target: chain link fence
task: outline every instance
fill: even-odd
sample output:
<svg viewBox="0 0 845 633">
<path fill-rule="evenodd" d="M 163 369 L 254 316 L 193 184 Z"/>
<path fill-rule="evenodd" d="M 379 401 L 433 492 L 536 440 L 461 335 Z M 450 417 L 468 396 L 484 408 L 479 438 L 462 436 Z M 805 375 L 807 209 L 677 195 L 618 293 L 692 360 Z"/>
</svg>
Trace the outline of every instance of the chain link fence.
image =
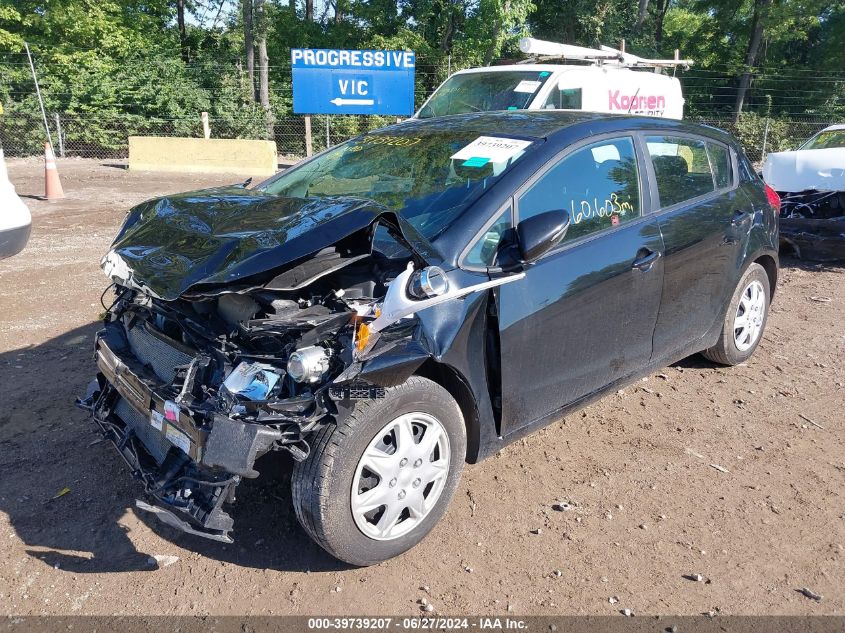
<svg viewBox="0 0 845 633">
<path fill-rule="evenodd" d="M 48 115 L 47 120 L 55 150 L 59 156 L 107 159 L 116 159 L 128 157 L 128 136 L 167 136 L 200 137 L 204 134 L 199 114 L 192 119 L 162 119 L 133 116 L 70 115 L 53 113 Z M 306 156 L 305 116 L 292 116 L 275 120 L 273 124 L 273 136 L 268 135 L 266 122 L 260 117 L 209 119 L 212 138 L 274 139 L 280 156 L 296 158 Z M 32 113 L 8 112 L 0 121 L 0 141 L 7 157 L 21 157 L 41 155 L 46 137 L 43 119 L 40 114 Z M 397 122 L 397 117 L 378 116 L 314 115 L 311 119 L 312 148 L 315 153 L 367 131 Z"/>
<path fill-rule="evenodd" d="M 755 113 L 744 113 L 737 122 L 732 118 L 721 118 L 695 117 L 688 120 L 721 129 L 729 133 L 739 141 L 751 161 L 756 164 L 761 164 L 768 153 L 795 149 L 804 141 L 826 127 L 837 122 L 816 117 L 806 117 L 794 116 L 789 118 L 760 116 Z"/>
<path fill-rule="evenodd" d="M 128 137 L 136 135 L 202 137 L 203 130 L 199 114 L 192 119 L 154 119 L 131 115 L 114 116 L 52 114 L 47 115 L 56 153 L 63 157 L 77 157 L 107 159 L 119 159 L 128 157 Z M 735 122 L 733 118 L 693 117 L 689 120 L 725 130 L 738 139 L 753 162 L 761 163 L 767 153 L 796 148 L 800 143 L 833 122 L 815 117 L 767 117 L 748 112 Z M 312 148 L 315 153 L 367 131 L 397 122 L 397 117 L 377 116 L 315 115 L 311 117 Z M 0 140 L 7 156 L 32 156 L 41 154 L 46 136 L 42 117 L 36 113 L 9 112 L 0 119 Z M 306 155 L 305 116 L 291 116 L 275 120 L 272 127 L 278 153 L 285 158 L 300 158 Z M 209 119 L 212 138 L 270 138 L 265 121 L 259 117 Z"/>
</svg>

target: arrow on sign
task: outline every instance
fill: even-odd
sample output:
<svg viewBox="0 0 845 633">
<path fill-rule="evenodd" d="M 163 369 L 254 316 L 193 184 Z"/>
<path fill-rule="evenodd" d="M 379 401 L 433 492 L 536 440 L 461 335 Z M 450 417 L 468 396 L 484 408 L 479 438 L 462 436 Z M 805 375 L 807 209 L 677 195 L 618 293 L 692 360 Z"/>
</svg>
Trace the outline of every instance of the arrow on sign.
<svg viewBox="0 0 845 633">
<path fill-rule="evenodd" d="M 329 101 L 333 104 L 337 106 L 348 105 L 374 105 L 374 99 L 344 99 L 339 97 Z"/>
</svg>

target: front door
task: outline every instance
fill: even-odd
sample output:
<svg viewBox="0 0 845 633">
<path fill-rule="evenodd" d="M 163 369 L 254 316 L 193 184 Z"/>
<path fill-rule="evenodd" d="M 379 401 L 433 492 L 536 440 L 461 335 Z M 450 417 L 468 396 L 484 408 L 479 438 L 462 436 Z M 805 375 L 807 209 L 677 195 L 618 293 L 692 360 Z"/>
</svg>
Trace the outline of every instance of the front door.
<svg viewBox="0 0 845 633">
<path fill-rule="evenodd" d="M 527 267 L 525 278 L 498 288 L 502 401 L 502 436 L 542 419 L 647 364 L 652 352 L 652 337 L 659 307 L 663 277 L 662 238 L 655 218 L 642 215 L 640 178 L 634 142 L 629 136 L 600 141 L 572 151 L 553 164 L 542 176 L 516 197 L 518 219 L 562 207 L 570 211 L 571 226 L 561 246 Z"/>
</svg>

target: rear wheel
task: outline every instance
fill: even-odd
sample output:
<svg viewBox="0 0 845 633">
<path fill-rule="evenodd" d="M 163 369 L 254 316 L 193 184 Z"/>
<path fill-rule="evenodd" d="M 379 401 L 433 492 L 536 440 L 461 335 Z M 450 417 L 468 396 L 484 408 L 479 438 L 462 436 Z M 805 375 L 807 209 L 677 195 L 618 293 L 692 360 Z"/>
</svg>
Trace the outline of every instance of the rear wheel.
<svg viewBox="0 0 845 633">
<path fill-rule="evenodd" d="M 736 365 L 750 358 L 760 342 L 768 318 L 769 300 L 771 295 L 768 275 L 761 265 L 753 263 L 747 270 L 740 281 L 725 314 L 721 333 L 717 344 L 702 353 L 710 361 L 726 365 Z"/>
<path fill-rule="evenodd" d="M 399 387 L 388 389 L 384 399 L 360 401 L 350 415 L 320 431 L 314 439 L 309 458 L 295 466 L 292 482 L 294 507 L 300 523 L 314 540 L 335 557 L 356 565 L 371 565 L 398 555 L 420 542 L 444 514 L 458 484 L 466 452 L 465 426 L 459 407 L 446 390 L 434 382 L 415 376 Z"/>
</svg>

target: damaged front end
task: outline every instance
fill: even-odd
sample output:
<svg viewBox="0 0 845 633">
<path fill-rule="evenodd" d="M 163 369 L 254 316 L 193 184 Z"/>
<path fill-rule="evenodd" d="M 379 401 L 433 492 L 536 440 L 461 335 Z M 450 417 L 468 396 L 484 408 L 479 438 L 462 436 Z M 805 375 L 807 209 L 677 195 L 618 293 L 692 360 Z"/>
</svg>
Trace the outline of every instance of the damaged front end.
<svg viewBox="0 0 845 633">
<path fill-rule="evenodd" d="M 781 207 L 779 226 L 781 245 L 790 248 L 798 258 L 823 261 L 845 259 L 845 148 L 826 144 L 825 135 L 829 133 L 837 137 L 841 132 L 825 130 L 808 141 L 798 150 L 772 153 L 767 156 L 763 166 L 763 179 L 780 195 Z"/>
<path fill-rule="evenodd" d="M 296 345 L 306 337 L 323 345 L 319 361 L 320 377 L 337 371 L 352 339 L 335 330 L 348 330 L 349 315 L 320 304 L 309 306 L 277 299 L 262 308 L 251 296 L 226 294 L 215 300 L 164 302 L 130 289 L 120 289 L 104 328 L 96 335 L 96 357 L 99 373 L 85 402 L 104 435 L 114 443 L 155 505 L 139 504 L 143 509 L 153 509 L 167 522 L 186 531 L 227 542 L 233 522 L 222 506 L 233 501 L 240 479 L 256 477 L 255 460 L 272 450 L 286 450 L 298 461 L 308 456 L 308 443 L 302 438 L 336 410 L 322 389 L 296 382 L 286 367 Z M 242 310 L 241 314 L 266 309 L 260 318 L 231 323 L 231 310 Z"/>
<path fill-rule="evenodd" d="M 258 477 L 255 460 L 271 451 L 286 451 L 298 462 L 308 458 L 310 435 L 352 408 L 355 400 L 384 397 L 385 389 L 405 379 L 397 364 L 410 373 L 431 355 L 430 344 L 414 314 L 420 310 L 505 281 L 474 280 L 460 284 L 437 266 L 437 252 L 393 214 L 361 200 L 332 200 L 319 202 L 333 211 L 310 237 L 310 246 L 297 245 L 293 216 L 314 223 L 315 209 L 302 214 L 302 207 L 316 202 L 275 198 L 234 189 L 209 196 L 153 201 L 133 210 L 102 266 L 115 283 L 115 298 L 96 337 L 97 378 L 80 404 L 90 410 L 103 435 L 113 443 L 145 489 L 147 500 L 138 500 L 138 507 L 156 513 L 163 521 L 186 532 L 231 543 L 232 518 L 225 511 L 242 479 Z M 260 226 L 286 226 L 276 234 L 263 228 L 251 234 L 243 227 L 260 215 L 277 217 L 274 222 L 258 221 Z M 251 213 L 236 233 L 230 230 L 232 213 L 244 213 L 245 206 Z M 217 208 L 224 218 L 213 217 Z"/>
<path fill-rule="evenodd" d="M 823 191 L 811 189 L 798 192 L 779 192 L 781 200 L 780 235 L 781 241 L 789 246 L 798 258 L 822 261 L 845 259 L 845 191 Z"/>
</svg>

